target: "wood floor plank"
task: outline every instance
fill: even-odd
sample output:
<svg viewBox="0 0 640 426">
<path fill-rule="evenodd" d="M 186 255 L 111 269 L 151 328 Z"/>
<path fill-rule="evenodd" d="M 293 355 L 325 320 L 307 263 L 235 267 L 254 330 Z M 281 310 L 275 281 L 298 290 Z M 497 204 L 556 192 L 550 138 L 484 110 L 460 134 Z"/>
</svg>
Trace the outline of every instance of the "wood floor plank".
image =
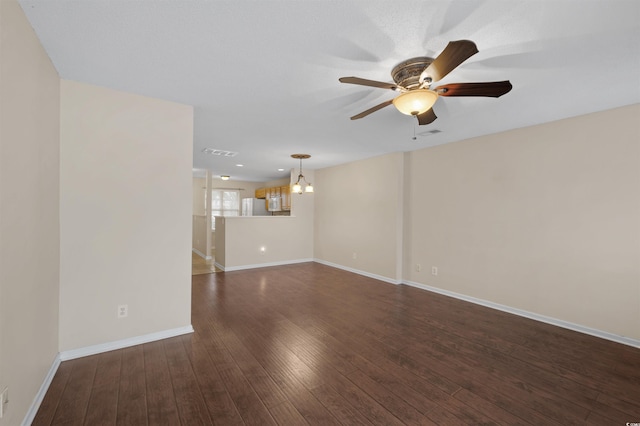
<svg viewBox="0 0 640 426">
<path fill-rule="evenodd" d="M 60 364 L 46 394 L 32 423 L 32 426 L 43 426 L 52 424 L 55 413 L 74 366 L 74 363 L 70 361 L 65 361 Z"/>
<path fill-rule="evenodd" d="M 95 377 L 92 386 L 92 390 L 86 413 L 84 425 L 115 425 L 117 420 L 118 399 L 121 371 L 121 366 L 122 352 L 118 350 L 105 353 L 99 357 L 96 369 Z"/>
<path fill-rule="evenodd" d="M 187 335 L 183 337 L 183 343 L 185 347 L 185 351 L 190 360 L 204 400 L 206 404 L 210 417 L 214 424 L 235 426 L 244 424 L 215 367 L 211 360 L 207 351 L 203 344 L 195 340 L 192 335 Z"/>
<path fill-rule="evenodd" d="M 99 356 L 89 356 L 75 360 L 69 379 L 60 399 L 52 424 L 64 424 L 83 425 L 95 375 Z"/>
<path fill-rule="evenodd" d="M 310 425 L 332 425 L 349 424 L 341 422 L 341 418 L 336 417 L 344 412 L 334 412 L 330 410 L 317 399 L 314 393 L 308 389 L 287 370 L 281 371 L 272 371 L 270 374 L 274 381 L 278 384 L 293 406 Z"/>
<path fill-rule="evenodd" d="M 61 363 L 36 417 L 33 425 L 105 424 L 126 425 L 272 425 L 485 424 L 621 424 L 637 421 L 640 405 L 640 350 L 412 287 L 393 285 L 313 262 L 192 277 L 192 334 Z"/>
<path fill-rule="evenodd" d="M 359 411 L 354 407 L 334 389 L 327 385 L 324 384 L 313 388 L 309 390 L 319 402 L 331 413 L 332 413 L 341 424 L 354 425 L 371 425 L 372 423 L 368 420 L 366 416 Z"/>
<path fill-rule="evenodd" d="M 210 338 L 205 343 L 206 347 L 219 375 L 245 424 L 254 425 L 263 425 L 276 424 L 266 407 L 262 402 L 241 370 L 235 362 L 232 356 L 224 346 L 215 333 L 208 334 Z"/>
<path fill-rule="evenodd" d="M 116 425 L 121 426 L 147 425 L 146 388 L 145 368 L 143 348 L 141 345 L 122 349 L 121 369 L 118 396 Z"/>
<path fill-rule="evenodd" d="M 143 345 L 146 390 L 147 414 L 147 421 L 149 425 L 167 425 L 180 424 L 180 420 L 168 364 L 162 340 Z"/>
<path fill-rule="evenodd" d="M 249 382 L 256 393 L 267 408 L 273 407 L 281 404 L 286 401 L 286 397 L 257 360 L 238 338 L 235 333 L 225 329 L 217 329 L 219 340 L 229 351 L 234 354 L 234 360 Z"/>
<path fill-rule="evenodd" d="M 406 424 L 419 425 L 431 425 L 435 424 L 417 409 L 398 396 L 391 392 L 384 386 L 382 386 L 360 370 L 356 370 L 346 377 L 358 387 L 363 390 L 372 398 L 398 419 Z"/>
<path fill-rule="evenodd" d="M 202 425 L 213 424 L 209 413 L 193 371 L 192 365 L 189 360 L 180 337 L 175 337 L 163 341 L 173 388 L 181 424 L 196 425 Z"/>
<path fill-rule="evenodd" d="M 297 410 L 293 404 L 287 400 L 285 400 L 280 404 L 270 407 L 269 410 L 278 425 L 289 426 L 297 426 L 310 425 L 304 418 Z"/>
<path fill-rule="evenodd" d="M 265 338 L 269 333 L 262 333 L 263 327 L 268 328 L 264 321 L 257 321 L 250 329 L 242 323 L 238 324 L 237 329 L 243 337 L 243 341 L 249 350 L 254 353 L 271 377 L 295 408 L 305 419 L 310 424 L 320 424 L 324 425 L 341 424 L 336 415 L 345 412 L 341 411 L 336 412 L 329 410 L 315 398 L 313 390 L 319 386 L 323 381 L 319 379 L 320 375 L 299 359 L 284 343 Z"/>
</svg>

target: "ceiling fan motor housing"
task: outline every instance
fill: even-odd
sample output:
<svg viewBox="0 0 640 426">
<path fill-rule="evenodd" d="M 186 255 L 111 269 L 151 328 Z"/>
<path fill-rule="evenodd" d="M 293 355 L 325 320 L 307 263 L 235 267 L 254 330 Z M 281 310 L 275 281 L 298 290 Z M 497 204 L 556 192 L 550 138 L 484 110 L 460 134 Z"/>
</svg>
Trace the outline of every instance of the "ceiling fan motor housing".
<svg viewBox="0 0 640 426">
<path fill-rule="evenodd" d="M 415 57 L 404 61 L 395 66 L 391 71 L 391 75 L 394 81 L 397 85 L 409 90 L 417 88 L 421 85 L 419 80 L 422 73 L 434 60 L 434 58 L 428 57 Z"/>
</svg>

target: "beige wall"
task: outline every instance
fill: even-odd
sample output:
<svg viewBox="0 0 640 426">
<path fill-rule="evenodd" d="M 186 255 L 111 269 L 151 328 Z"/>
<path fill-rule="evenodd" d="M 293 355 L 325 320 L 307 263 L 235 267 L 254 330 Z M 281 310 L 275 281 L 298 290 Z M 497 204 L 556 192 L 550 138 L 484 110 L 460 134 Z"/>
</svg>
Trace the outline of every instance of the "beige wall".
<svg viewBox="0 0 640 426">
<path fill-rule="evenodd" d="M 284 178 L 282 179 L 275 180 L 271 181 L 268 181 L 258 187 L 277 187 L 282 186 L 289 185 L 291 181 L 290 178 Z M 296 177 L 293 181 L 297 180 L 297 171 L 296 173 Z M 306 170 L 303 170 L 305 175 L 306 175 Z M 292 173 L 294 173 L 292 168 L 291 174 Z"/>
<path fill-rule="evenodd" d="M 216 223 L 216 262 L 227 270 L 234 269 L 240 269 L 251 266 L 293 262 L 313 259 L 313 245 L 314 201 L 316 194 L 292 194 L 292 207 L 291 216 L 283 216 L 227 217 Z M 304 170 L 305 175 L 312 183 L 314 178 L 314 170 Z M 261 247 L 265 247 L 265 251 L 260 251 Z"/>
<path fill-rule="evenodd" d="M 313 257 L 313 241 L 311 233 L 306 231 L 313 226 L 305 218 L 284 216 L 256 216 L 252 217 L 224 217 L 225 226 L 223 232 L 216 231 L 216 262 L 223 266 L 225 270 L 229 270 L 266 264 L 287 263 L 298 261 L 311 261 Z M 219 245 L 219 240 L 224 238 L 223 245 Z M 263 246 L 265 251 L 260 251 Z"/>
<path fill-rule="evenodd" d="M 403 210 L 402 197 L 403 153 L 395 153 L 324 169 L 317 170 L 314 185 L 316 189 L 314 247 L 315 259 L 385 278 L 397 283 L 402 279 L 401 245 Z"/>
<path fill-rule="evenodd" d="M 196 250 L 202 255 L 207 256 L 207 233 L 210 229 L 208 225 L 206 216 L 198 216 L 194 215 L 192 218 L 192 248 Z"/>
<path fill-rule="evenodd" d="M 636 105 L 468 140 L 413 152 L 409 155 L 407 219 L 405 230 L 405 279 L 626 337 L 640 340 L 640 125 L 640 106 Z M 438 276 L 431 275 L 431 266 L 438 266 Z M 415 264 L 423 265 L 422 272 L 416 272 Z"/>
<path fill-rule="evenodd" d="M 206 179 L 194 177 L 192 180 L 192 202 L 193 200 L 192 214 L 195 216 L 205 216 L 206 214 L 205 206 L 206 186 Z"/>
<path fill-rule="evenodd" d="M 192 183 L 192 143 L 193 115 L 192 107 L 130 94 L 70 81 L 61 80 L 61 97 L 60 219 L 61 227 L 60 346 L 62 351 L 188 326 L 190 322 L 190 275 Z M 118 320 L 116 313 L 118 304 L 128 304 L 130 316 Z"/>
<path fill-rule="evenodd" d="M 18 425 L 23 421 L 58 352 L 59 232 L 59 77 L 38 41 L 17 2 L 10 0 L 1 0 L 0 5 L 0 264 L 0 390 L 8 386 L 10 399 L 6 414 L 0 421 L 0 425 Z"/>
</svg>

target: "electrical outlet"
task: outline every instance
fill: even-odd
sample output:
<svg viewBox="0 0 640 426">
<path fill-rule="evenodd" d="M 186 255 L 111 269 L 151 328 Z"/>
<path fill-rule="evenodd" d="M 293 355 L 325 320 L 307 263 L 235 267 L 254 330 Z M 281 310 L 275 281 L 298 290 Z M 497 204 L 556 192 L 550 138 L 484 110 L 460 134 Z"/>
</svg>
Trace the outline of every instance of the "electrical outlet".
<svg viewBox="0 0 640 426">
<path fill-rule="evenodd" d="M 421 264 L 416 264 L 416 270 L 417 272 L 421 272 L 422 269 Z"/>
<path fill-rule="evenodd" d="M 260 247 L 260 254 L 263 255 L 264 255 L 266 251 L 266 247 L 265 246 L 261 246 L 263 247 Z"/>
<path fill-rule="evenodd" d="M 357 253 L 355 252 L 353 252 L 352 257 L 353 259 L 357 259 Z"/>
<path fill-rule="evenodd" d="M 118 305 L 117 317 L 120 318 L 124 318 L 128 316 L 128 305 L 124 304 L 126 305 Z"/>
<path fill-rule="evenodd" d="M 8 392 L 8 388 L 7 386 L 0 394 L 0 418 L 2 418 L 7 409 L 7 407 L 9 400 Z"/>
<path fill-rule="evenodd" d="M 437 276 L 438 274 L 438 267 L 434 266 L 432 268 L 432 275 Z"/>
</svg>

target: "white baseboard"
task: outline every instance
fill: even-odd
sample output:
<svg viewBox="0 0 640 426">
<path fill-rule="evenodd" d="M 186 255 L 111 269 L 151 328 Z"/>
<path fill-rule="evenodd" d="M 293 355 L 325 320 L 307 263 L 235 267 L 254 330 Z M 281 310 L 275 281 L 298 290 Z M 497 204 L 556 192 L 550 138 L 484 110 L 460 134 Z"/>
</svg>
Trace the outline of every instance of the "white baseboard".
<svg viewBox="0 0 640 426">
<path fill-rule="evenodd" d="M 378 280 L 393 284 L 401 284 L 402 281 L 375 274 L 360 270 L 337 264 L 319 259 L 314 259 L 315 262 L 323 264 L 332 267 L 361 275 Z"/>
<path fill-rule="evenodd" d="M 21 424 L 23 426 L 27 426 L 31 425 L 38 411 L 41 404 L 52 381 L 57 371 L 61 361 L 60 354 L 57 354 L 54 359 L 52 364 L 46 376 L 26 414 L 26 415 Z"/>
<path fill-rule="evenodd" d="M 212 256 L 207 256 L 201 252 L 197 249 L 196 248 L 192 248 L 192 251 L 199 256 L 208 261 L 208 260 L 212 260 Z"/>
<path fill-rule="evenodd" d="M 258 264 L 246 265 L 228 267 L 224 267 L 216 262 L 215 265 L 223 271 L 227 272 L 259 268 L 275 266 L 279 266 L 293 264 L 311 262 L 315 259 L 296 259 L 294 260 L 290 260 L 274 262 L 270 262 Z"/>
<path fill-rule="evenodd" d="M 60 361 L 64 361 L 105 352 L 142 344 L 177 336 L 194 332 L 192 325 L 188 326 L 166 330 L 111 342 L 104 343 L 71 350 L 64 351 L 59 354 Z"/>
<path fill-rule="evenodd" d="M 623 344 L 634 347 L 640 348 L 640 340 L 618 335 L 611 333 L 547 316 L 534 313 L 485 300 L 457 293 L 420 283 L 409 281 L 404 281 L 401 283 L 411 286 L 458 299 L 527 318 L 546 323 L 563 328 Z"/>
</svg>

